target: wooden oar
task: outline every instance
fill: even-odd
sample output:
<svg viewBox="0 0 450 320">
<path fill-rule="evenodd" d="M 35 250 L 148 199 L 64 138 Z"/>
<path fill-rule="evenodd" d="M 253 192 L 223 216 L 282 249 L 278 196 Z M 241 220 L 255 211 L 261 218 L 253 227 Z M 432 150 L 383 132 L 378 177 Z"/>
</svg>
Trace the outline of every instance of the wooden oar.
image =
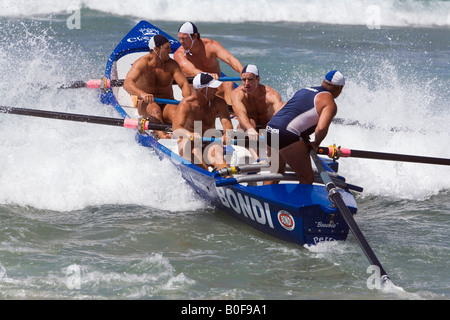
<svg viewBox="0 0 450 320">
<path fill-rule="evenodd" d="M 65 84 L 59 87 L 59 89 L 75 89 L 79 88 L 98 89 L 107 89 L 113 87 L 122 87 L 125 80 L 123 79 L 110 80 L 110 79 L 103 78 L 101 79 L 91 79 L 86 81 L 80 80 Z M 219 81 L 241 81 L 241 77 L 219 77 Z M 194 77 L 187 77 L 188 82 L 192 84 Z M 176 84 L 176 82 L 173 83 Z"/>
<path fill-rule="evenodd" d="M 145 130 L 172 131 L 172 126 L 169 124 L 154 123 L 143 119 L 130 119 L 114 118 L 97 116 L 76 114 L 42 110 L 31 109 L 12 107 L 0 106 L 0 113 L 12 114 L 47 118 L 65 120 L 99 124 L 124 127 L 143 131 Z"/>
<path fill-rule="evenodd" d="M 368 151 L 348 149 L 339 147 L 337 149 L 334 145 L 329 147 L 319 147 L 317 153 L 327 155 L 331 158 L 350 157 L 372 159 L 385 160 L 396 161 L 411 162 L 429 164 L 446 165 L 450 165 L 450 159 L 409 155 L 389 153 L 385 153 Z"/>
<path fill-rule="evenodd" d="M 337 189 L 334 183 L 325 169 L 317 154 L 314 150 L 310 150 L 310 154 L 316 166 L 322 180 L 325 185 L 331 199 L 354 236 L 358 242 L 360 246 L 370 263 L 378 267 L 380 271 L 381 281 L 383 283 L 389 280 L 389 277 L 367 241 L 361 231 L 344 201 L 340 193 Z"/>
</svg>

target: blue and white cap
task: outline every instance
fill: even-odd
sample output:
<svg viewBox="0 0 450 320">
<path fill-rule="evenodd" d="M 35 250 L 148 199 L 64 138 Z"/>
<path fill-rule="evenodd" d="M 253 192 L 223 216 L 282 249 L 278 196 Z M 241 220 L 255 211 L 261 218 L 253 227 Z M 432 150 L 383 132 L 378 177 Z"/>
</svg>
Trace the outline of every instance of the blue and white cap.
<svg viewBox="0 0 450 320">
<path fill-rule="evenodd" d="M 332 70 L 325 75 L 325 80 L 331 83 L 332 84 L 339 86 L 344 86 L 345 84 L 345 79 L 342 73 L 336 70 Z"/>
<path fill-rule="evenodd" d="M 250 65 L 246 65 L 243 69 L 241 73 L 241 74 L 248 73 L 252 73 L 256 76 L 258 77 L 259 75 L 259 71 L 257 67 L 255 65 L 249 64 Z"/>
<path fill-rule="evenodd" d="M 199 89 L 207 87 L 216 88 L 218 88 L 222 83 L 223 82 L 214 79 L 213 76 L 208 73 L 203 72 L 196 75 L 193 80 L 193 85 L 195 89 Z"/>
<path fill-rule="evenodd" d="M 155 47 L 160 47 L 169 41 L 165 36 L 158 34 L 157 34 L 151 38 L 149 42 L 149 46 L 150 52 L 152 49 L 153 51 Z"/>
<path fill-rule="evenodd" d="M 193 34 L 198 33 L 198 30 L 194 23 L 188 21 L 184 23 L 179 27 L 178 32 L 181 33 Z"/>
</svg>

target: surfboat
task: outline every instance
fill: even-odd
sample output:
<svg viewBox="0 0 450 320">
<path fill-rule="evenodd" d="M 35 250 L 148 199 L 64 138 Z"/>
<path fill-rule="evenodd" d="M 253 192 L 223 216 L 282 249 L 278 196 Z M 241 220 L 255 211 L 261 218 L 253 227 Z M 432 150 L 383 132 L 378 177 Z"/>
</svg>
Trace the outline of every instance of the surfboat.
<svg viewBox="0 0 450 320">
<path fill-rule="evenodd" d="M 182 176 L 197 193 L 221 211 L 234 217 L 252 227 L 275 238 L 301 245 L 314 245 L 322 241 L 346 240 L 349 229 L 330 200 L 325 186 L 317 182 L 312 185 L 304 185 L 292 179 L 293 174 L 285 174 L 279 184 L 263 185 L 263 181 L 273 178 L 263 165 L 250 165 L 248 151 L 245 147 L 234 146 L 231 158 L 234 162 L 230 164 L 237 172 L 230 178 L 226 178 L 215 172 L 203 169 L 179 156 L 176 139 L 158 139 L 149 131 L 136 132 L 136 140 L 141 146 L 152 148 L 159 157 L 169 159 L 180 172 Z M 109 82 L 125 78 L 128 71 L 135 60 L 148 52 L 148 41 L 154 34 L 162 34 L 171 41 L 172 55 L 180 45 L 178 40 L 146 21 L 140 21 L 120 42 L 110 56 L 106 65 L 104 79 Z M 128 93 L 120 85 L 102 89 L 101 98 L 102 102 L 115 108 L 121 117 L 137 119 L 139 117 Z M 320 158 L 325 168 L 335 179 L 345 203 L 353 215 L 357 212 L 357 206 L 349 184 L 345 183 L 345 179 L 337 174 L 338 163 L 332 159 Z M 174 86 L 175 99 L 180 100 L 181 94 L 178 87 Z M 352 190 L 360 191 L 357 187 Z"/>
</svg>

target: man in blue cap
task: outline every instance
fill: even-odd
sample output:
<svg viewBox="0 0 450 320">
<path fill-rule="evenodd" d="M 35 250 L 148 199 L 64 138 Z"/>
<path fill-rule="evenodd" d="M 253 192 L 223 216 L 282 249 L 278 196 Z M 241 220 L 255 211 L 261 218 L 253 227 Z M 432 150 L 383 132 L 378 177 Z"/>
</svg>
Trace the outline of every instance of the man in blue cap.
<svg viewBox="0 0 450 320">
<path fill-rule="evenodd" d="M 314 176 L 309 155 L 309 151 L 311 147 L 317 149 L 328 133 L 328 129 L 333 119 L 337 113 L 337 107 L 335 100 L 341 93 L 345 83 L 345 79 L 341 72 L 333 70 L 326 74 L 322 82 L 321 86 L 305 88 L 298 91 L 293 96 L 278 113 L 274 115 L 267 125 L 267 143 L 270 149 L 272 163 L 279 161 L 278 166 L 278 172 L 284 172 L 286 163 L 293 169 L 302 184 L 312 184 L 314 180 Z M 314 133 L 315 141 L 309 142 L 309 136 Z"/>
</svg>

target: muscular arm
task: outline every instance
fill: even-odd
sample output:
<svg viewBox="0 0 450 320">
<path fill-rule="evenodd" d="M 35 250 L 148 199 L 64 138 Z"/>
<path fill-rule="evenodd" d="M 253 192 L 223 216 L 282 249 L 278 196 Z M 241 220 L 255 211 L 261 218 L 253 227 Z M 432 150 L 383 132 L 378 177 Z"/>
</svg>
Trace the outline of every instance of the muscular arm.
<svg viewBox="0 0 450 320">
<path fill-rule="evenodd" d="M 315 140 L 311 144 L 313 148 L 317 149 L 326 136 L 328 132 L 329 127 L 333 119 L 337 113 L 337 106 L 331 94 L 325 93 L 321 93 L 316 98 L 316 106 L 319 116 L 319 120 L 315 130 Z"/>
<path fill-rule="evenodd" d="M 145 98 L 149 93 L 146 92 L 140 89 L 136 84 L 136 83 L 140 77 L 143 69 L 145 68 L 145 64 L 147 63 L 144 59 L 140 59 L 134 63 L 128 73 L 124 82 L 124 89 L 131 95 L 135 95 L 140 99 L 145 99 Z"/>
<path fill-rule="evenodd" d="M 277 91 L 271 88 L 269 89 L 270 93 L 267 98 L 269 104 L 270 103 L 271 104 L 273 108 L 273 112 L 272 116 L 275 114 L 283 107 L 283 103 L 280 95 Z"/>
<path fill-rule="evenodd" d="M 193 125 L 191 117 L 192 117 L 192 112 L 191 105 L 189 101 L 190 97 L 182 99 L 182 100 L 178 106 L 173 119 L 172 123 L 172 127 L 174 135 L 178 138 L 178 143 L 187 138 L 189 140 L 192 138 L 201 139 L 201 133 L 193 132 Z"/>
<path fill-rule="evenodd" d="M 241 88 L 237 88 L 237 89 L 233 91 L 231 96 L 232 104 L 233 111 L 234 111 L 239 121 L 240 125 L 244 131 L 246 131 L 250 129 L 255 129 L 251 124 L 247 114 L 247 111 L 245 106 L 243 102 L 244 97 L 244 93 L 243 93 Z"/>
<path fill-rule="evenodd" d="M 179 129 L 181 134 L 181 131 L 186 130 L 185 127 L 187 118 L 190 111 L 190 108 L 188 102 L 184 99 L 183 99 L 178 106 L 173 119 L 172 124 L 172 128 L 174 133 L 178 136 L 176 133 L 177 133 Z"/>
<path fill-rule="evenodd" d="M 243 67 L 240 61 L 235 57 L 218 42 L 217 41 L 213 41 L 212 46 L 218 58 L 227 64 L 237 72 L 238 72 L 240 75 L 243 68 Z"/>
<path fill-rule="evenodd" d="M 177 65 L 174 69 L 174 71 L 173 76 L 175 81 L 181 89 L 182 93 L 182 96 L 185 98 L 191 95 L 191 91 L 189 83 L 181 70 L 181 68 Z"/>
<path fill-rule="evenodd" d="M 194 64 L 189 61 L 184 55 L 184 51 L 181 51 L 179 48 L 174 54 L 174 59 L 179 65 L 180 66 L 183 73 L 188 76 L 195 76 L 202 71 L 194 66 Z"/>
</svg>

